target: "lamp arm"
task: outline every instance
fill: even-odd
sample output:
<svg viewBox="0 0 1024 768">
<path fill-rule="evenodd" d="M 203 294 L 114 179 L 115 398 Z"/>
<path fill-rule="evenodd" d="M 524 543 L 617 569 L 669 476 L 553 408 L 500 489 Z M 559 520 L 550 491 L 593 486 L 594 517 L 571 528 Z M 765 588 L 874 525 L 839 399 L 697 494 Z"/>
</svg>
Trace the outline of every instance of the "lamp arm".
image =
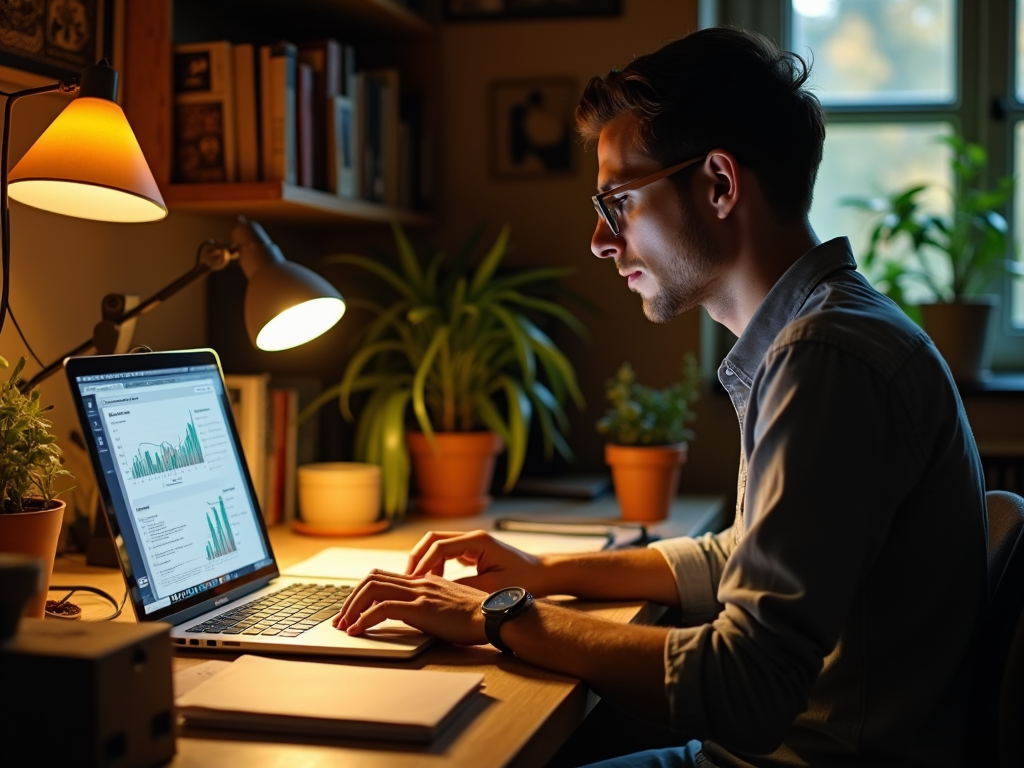
<svg viewBox="0 0 1024 768">
<path fill-rule="evenodd" d="M 199 247 L 195 265 L 188 271 L 124 314 L 117 321 L 111 321 L 117 326 L 148 312 L 199 278 L 210 272 L 222 270 L 239 255 L 232 247 L 213 240 L 203 241 Z M 58 358 L 42 369 L 25 384 L 18 386 L 24 391 L 29 391 L 62 367 L 64 359 L 85 353 L 97 347 L 97 333 L 93 337 Z"/>
<path fill-rule="evenodd" d="M 16 101 L 23 97 L 56 92 L 73 93 L 79 90 L 79 78 L 70 78 L 59 82 L 23 90 L 8 94 L 4 112 L 4 125 L 0 150 L 0 228 L 2 232 L 0 236 L 2 252 L 0 259 L 3 284 L 0 290 L 0 330 L 1 332 L 6 318 L 9 303 L 10 257 L 11 248 L 10 237 L 10 224 L 8 186 L 10 135 L 11 120 L 13 107 Z"/>
</svg>

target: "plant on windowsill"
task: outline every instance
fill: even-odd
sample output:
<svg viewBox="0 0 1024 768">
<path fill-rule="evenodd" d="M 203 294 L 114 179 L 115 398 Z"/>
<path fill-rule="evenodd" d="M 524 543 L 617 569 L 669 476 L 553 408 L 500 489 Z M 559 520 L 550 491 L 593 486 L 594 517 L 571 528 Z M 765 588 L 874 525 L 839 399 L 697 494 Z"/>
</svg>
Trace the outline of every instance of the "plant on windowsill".
<svg viewBox="0 0 1024 768">
<path fill-rule="evenodd" d="M 0 509 L 0 544 L 4 551 L 30 555 L 42 559 L 47 586 L 51 574 L 66 503 L 56 498 L 62 491 L 57 491 L 55 486 L 59 478 L 72 476 L 62 466 L 60 449 L 50 431 L 52 424 L 44 415 L 53 406 L 42 406 L 39 388 L 25 394 L 18 388 L 18 380 L 27 360 L 22 357 L 6 382 L 0 385 L 0 485 L 3 503 Z M 41 592 L 30 601 L 24 615 L 43 618 L 46 593 Z M 0 357 L 0 367 L 8 367 L 7 361 Z"/>
<path fill-rule="evenodd" d="M 941 215 L 928 212 L 923 198 L 927 196 L 929 185 L 913 185 L 884 197 L 843 199 L 843 203 L 881 216 L 871 232 L 869 246 L 862 260 L 868 275 L 875 275 L 874 284 L 923 326 L 945 358 L 955 378 L 962 381 L 978 380 L 986 367 L 986 334 L 998 297 L 983 294 L 995 276 L 1014 267 L 1009 257 L 1008 225 L 1001 212 L 1013 195 L 1013 177 L 999 178 L 991 189 L 980 184 L 988 160 L 984 148 L 955 135 L 939 139 L 950 147 L 954 187 L 948 191 L 951 203 L 950 213 Z M 906 297 L 915 291 L 932 299 L 915 305 Z M 903 258 L 895 255 L 896 249 L 909 242 L 910 251 Z"/>
<path fill-rule="evenodd" d="M 453 258 L 440 251 L 424 259 L 416 253 L 399 224 L 393 224 L 398 264 L 350 254 L 327 257 L 326 262 L 358 267 L 381 279 L 394 293 L 389 305 L 353 300 L 350 305 L 367 309 L 375 316 L 339 382 L 310 404 L 299 418 L 305 418 L 326 403 L 336 399 L 346 420 L 354 420 L 351 397 L 358 392 L 367 396 L 358 414 L 354 451 L 357 460 L 381 465 L 385 514 L 392 517 L 406 512 L 412 451 L 419 494 L 416 506 L 427 514 L 451 516 L 479 514 L 490 503 L 489 490 L 496 456 L 505 445 L 508 450 L 505 490 L 511 489 L 522 470 L 532 418 L 537 416 L 547 458 L 557 451 L 568 459 L 572 455 L 563 435 L 569 424 L 563 405 L 570 399 L 582 408 L 583 400 L 572 364 L 535 321 L 546 316 L 585 336 L 585 329 L 573 314 L 550 298 L 560 279 L 572 272 L 564 268 L 531 268 L 500 275 L 497 271 L 509 247 L 509 228 L 504 226 L 493 245 L 474 267 L 471 263 L 477 236 L 472 236 Z"/>
<path fill-rule="evenodd" d="M 681 468 L 687 457 L 688 443 L 696 437 L 688 425 L 695 417 L 691 406 L 699 394 L 699 373 L 694 356 L 688 352 L 684 357 L 682 372 L 679 380 L 661 390 L 637 383 L 635 373 L 629 363 L 623 363 L 615 377 L 606 381 L 606 395 L 611 407 L 596 425 L 597 431 L 610 439 L 605 448 L 605 459 L 612 469 L 613 483 L 623 519 L 638 521 L 655 521 L 666 517 L 676 494 Z"/>
</svg>

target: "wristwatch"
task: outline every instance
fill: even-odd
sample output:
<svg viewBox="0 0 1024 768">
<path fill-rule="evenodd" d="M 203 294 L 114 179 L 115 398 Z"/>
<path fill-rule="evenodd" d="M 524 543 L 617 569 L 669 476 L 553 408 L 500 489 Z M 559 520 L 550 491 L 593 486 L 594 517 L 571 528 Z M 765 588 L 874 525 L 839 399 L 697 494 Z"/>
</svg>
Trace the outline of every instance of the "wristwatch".
<svg viewBox="0 0 1024 768">
<path fill-rule="evenodd" d="M 487 596 L 482 602 L 481 609 L 485 617 L 485 631 L 489 642 L 504 653 L 513 654 L 512 650 L 502 642 L 500 635 L 500 627 L 504 622 L 517 616 L 533 605 L 534 599 L 528 591 L 521 587 L 507 587 L 494 592 Z"/>
</svg>

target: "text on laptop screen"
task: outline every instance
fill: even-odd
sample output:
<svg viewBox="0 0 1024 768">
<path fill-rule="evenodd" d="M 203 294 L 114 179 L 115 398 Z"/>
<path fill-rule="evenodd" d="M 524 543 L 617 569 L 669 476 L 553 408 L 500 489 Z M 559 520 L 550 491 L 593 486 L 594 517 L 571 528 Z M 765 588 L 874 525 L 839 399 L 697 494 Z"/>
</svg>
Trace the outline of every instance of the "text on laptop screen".
<svg viewBox="0 0 1024 768">
<path fill-rule="evenodd" d="M 108 485 L 124 543 L 132 563 L 141 602 L 148 614 L 264 567 L 271 562 L 258 520 L 259 510 L 251 497 L 227 419 L 222 381 L 216 364 L 78 377 L 76 381 L 102 472 Z"/>
</svg>

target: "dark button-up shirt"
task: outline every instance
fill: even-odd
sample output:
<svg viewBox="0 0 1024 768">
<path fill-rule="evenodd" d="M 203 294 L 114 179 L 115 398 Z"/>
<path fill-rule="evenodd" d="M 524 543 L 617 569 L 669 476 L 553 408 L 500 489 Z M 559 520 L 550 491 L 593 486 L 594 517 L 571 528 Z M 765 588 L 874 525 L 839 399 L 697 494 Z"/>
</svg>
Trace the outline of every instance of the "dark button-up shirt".
<svg viewBox="0 0 1024 768">
<path fill-rule="evenodd" d="M 718 371 L 735 408 L 742 433 L 738 497 L 734 526 L 721 534 L 656 543 L 674 571 L 688 623 L 708 622 L 671 631 L 665 647 L 666 685 L 674 725 L 689 738 L 703 738 L 705 754 L 718 766 L 956 766 L 964 763 L 971 636 L 985 601 L 987 545 L 984 490 L 978 453 L 959 396 L 946 366 L 927 336 L 857 272 L 846 238 L 818 245 L 795 263 L 772 288 Z"/>
</svg>

